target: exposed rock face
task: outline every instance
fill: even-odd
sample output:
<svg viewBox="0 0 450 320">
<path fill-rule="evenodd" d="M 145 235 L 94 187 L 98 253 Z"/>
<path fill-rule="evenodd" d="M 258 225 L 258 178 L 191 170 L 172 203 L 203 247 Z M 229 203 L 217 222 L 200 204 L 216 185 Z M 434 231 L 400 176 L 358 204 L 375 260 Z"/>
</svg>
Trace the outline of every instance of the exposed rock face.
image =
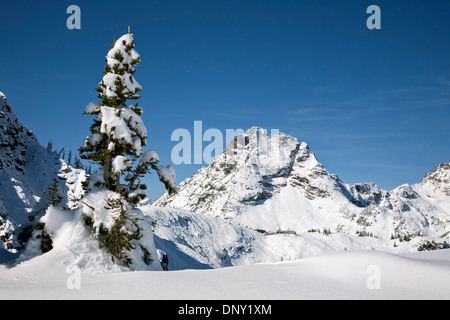
<svg viewBox="0 0 450 320">
<path fill-rule="evenodd" d="M 0 92 L 0 247 L 9 251 L 13 251 L 20 246 L 17 240 L 17 236 L 21 229 L 33 221 L 43 208 L 49 205 L 45 195 L 46 190 L 56 179 L 64 196 L 61 206 L 74 207 L 74 202 L 69 199 L 75 199 L 75 193 L 79 193 L 81 188 L 81 182 L 86 178 L 82 170 L 73 169 L 57 157 L 56 153 L 49 151 L 40 145 L 34 134 L 19 122 L 18 118 L 11 109 L 4 94 Z"/>
<path fill-rule="evenodd" d="M 37 140 L 33 133 L 19 123 L 16 115 L 11 110 L 11 106 L 7 103 L 6 96 L 2 93 L 0 93 L 0 169 L 8 170 L 12 170 L 17 172 L 23 174 L 25 169 L 25 158 L 28 147 L 38 144 Z"/>
</svg>

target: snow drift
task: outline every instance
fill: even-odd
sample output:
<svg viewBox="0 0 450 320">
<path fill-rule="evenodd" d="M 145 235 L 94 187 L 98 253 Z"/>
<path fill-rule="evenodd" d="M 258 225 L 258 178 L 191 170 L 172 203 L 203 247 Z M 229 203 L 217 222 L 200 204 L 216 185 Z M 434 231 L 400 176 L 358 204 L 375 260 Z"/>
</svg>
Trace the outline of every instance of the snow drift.
<svg viewBox="0 0 450 320">
<path fill-rule="evenodd" d="M 0 299 L 168 299 L 172 300 L 207 299 L 243 300 L 298 299 L 437 299 L 450 300 L 450 250 L 417 253 L 400 256 L 372 250 L 368 251 L 349 251 L 301 259 L 296 261 L 267 264 L 256 264 L 210 270 L 186 270 L 174 272 L 159 272 L 147 271 L 98 273 L 84 272 L 69 268 L 62 263 L 61 257 L 52 252 L 25 262 L 10 270 L 0 265 Z"/>
</svg>

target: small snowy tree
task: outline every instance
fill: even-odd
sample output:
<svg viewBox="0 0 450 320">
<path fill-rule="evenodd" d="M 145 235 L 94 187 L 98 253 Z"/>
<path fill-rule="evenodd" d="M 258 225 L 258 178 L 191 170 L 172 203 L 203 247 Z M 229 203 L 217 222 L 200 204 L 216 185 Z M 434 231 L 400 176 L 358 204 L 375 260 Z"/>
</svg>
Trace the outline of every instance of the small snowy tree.
<svg viewBox="0 0 450 320">
<path fill-rule="evenodd" d="M 135 50 L 133 34 L 127 33 L 118 39 L 106 55 L 107 66 L 104 71 L 104 77 L 97 87 L 98 97 L 102 99 L 102 103 L 92 101 L 86 108 L 84 114 L 96 116 L 90 130 L 92 135 L 87 137 L 80 150 L 81 158 L 93 161 L 102 166 L 104 184 L 109 190 L 114 191 L 125 189 L 129 201 L 135 203 L 144 198 L 146 186 L 139 183 L 138 178 L 152 169 L 158 173 L 167 190 L 171 193 L 175 192 L 175 186 L 174 171 L 172 166 L 162 168 L 158 167 L 159 158 L 156 152 L 151 150 L 143 153 L 143 148 L 147 142 L 147 130 L 141 118 L 143 111 L 138 105 L 126 105 L 128 99 L 135 100 L 141 98 L 137 93 L 143 89 L 134 78 L 135 66 L 141 62 L 140 56 Z M 133 163 L 142 157 L 137 166 L 133 169 Z M 122 184 L 121 178 L 122 176 L 127 184 Z"/>
<path fill-rule="evenodd" d="M 47 189 L 47 198 L 51 205 L 56 206 L 62 202 L 63 198 L 60 194 L 60 191 L 58 183 L 56 179 L 54 179 L 54 183 Z"/>
</svg>

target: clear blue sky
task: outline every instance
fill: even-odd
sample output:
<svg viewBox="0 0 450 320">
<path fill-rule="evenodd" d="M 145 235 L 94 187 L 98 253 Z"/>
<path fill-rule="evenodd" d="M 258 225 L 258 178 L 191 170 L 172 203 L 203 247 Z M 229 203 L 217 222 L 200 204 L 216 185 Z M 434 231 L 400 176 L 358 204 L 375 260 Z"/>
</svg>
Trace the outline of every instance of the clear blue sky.
<svg viewBox="0 0 450 320">
<path fill-rule="evenodd" d="M 177 144 L 169 139 L 176 128 L 193 130 L 194 120 L 203 120 L 203 128 L 234 129 L 258 126 L 277 129 L 307 142 L 324 166 L 346 183 L 373 182 L 388 190 L 404 183 L 415 184 L 438 162 L 450 162 L 450 1 L 358 0 L 351 1 L 283 0 L 221 0 L 77 1 L 2 1 L 0 8 L 0 86 L 21 122 L 33 131 L 44 146 L 51 139 L 55 147 L 77 150 L 88 133 L 93 118 L 83 116 L 84 107 L 91 101 L 97 100 L 95 88 L 103 76 L 104 58 L 115 37 L 120 37 L 130 24 L 143 63 L 138 66 L 134 77 L 144 86 L 139 103 L 145 112 L 143 118 L 149 132 L 148 147 L 157 150 L 164 165 L 170 163 L 170 151 Z M 68 30 L 66 8 L 72 3 L 81 7 L 81 30 Z M 381 8 L 381 30 L 368 30 L 366 8 L 373 3 Z M 198 165 L 176 166 L 179 181 L 191 175 L 198 169 Z M 152 182 L 150 196 L 155 197 L 163 191 L 160 182 Z"/>
</svg>

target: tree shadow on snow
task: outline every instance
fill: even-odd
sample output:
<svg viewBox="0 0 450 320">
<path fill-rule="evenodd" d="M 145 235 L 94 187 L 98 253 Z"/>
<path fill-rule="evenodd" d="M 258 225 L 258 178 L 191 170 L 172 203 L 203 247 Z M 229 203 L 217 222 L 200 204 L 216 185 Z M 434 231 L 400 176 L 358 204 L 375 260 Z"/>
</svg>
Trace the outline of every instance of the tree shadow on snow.
<svg viewBox="0 0 450 320">
<path fill-rule="evenodd" d="M 209 265 L 201 262 L 197 260 L 185 253 L 181 251 L 177 244 L 171 241 L 161 238 L 154 234 L 154 239 L 155 245 L 157 249 L 161 250 L 167 254 L 169 261 L 168 267 L 169 271 L 190 269 L 211 269 L 213 268 Z"/>
</svg>

